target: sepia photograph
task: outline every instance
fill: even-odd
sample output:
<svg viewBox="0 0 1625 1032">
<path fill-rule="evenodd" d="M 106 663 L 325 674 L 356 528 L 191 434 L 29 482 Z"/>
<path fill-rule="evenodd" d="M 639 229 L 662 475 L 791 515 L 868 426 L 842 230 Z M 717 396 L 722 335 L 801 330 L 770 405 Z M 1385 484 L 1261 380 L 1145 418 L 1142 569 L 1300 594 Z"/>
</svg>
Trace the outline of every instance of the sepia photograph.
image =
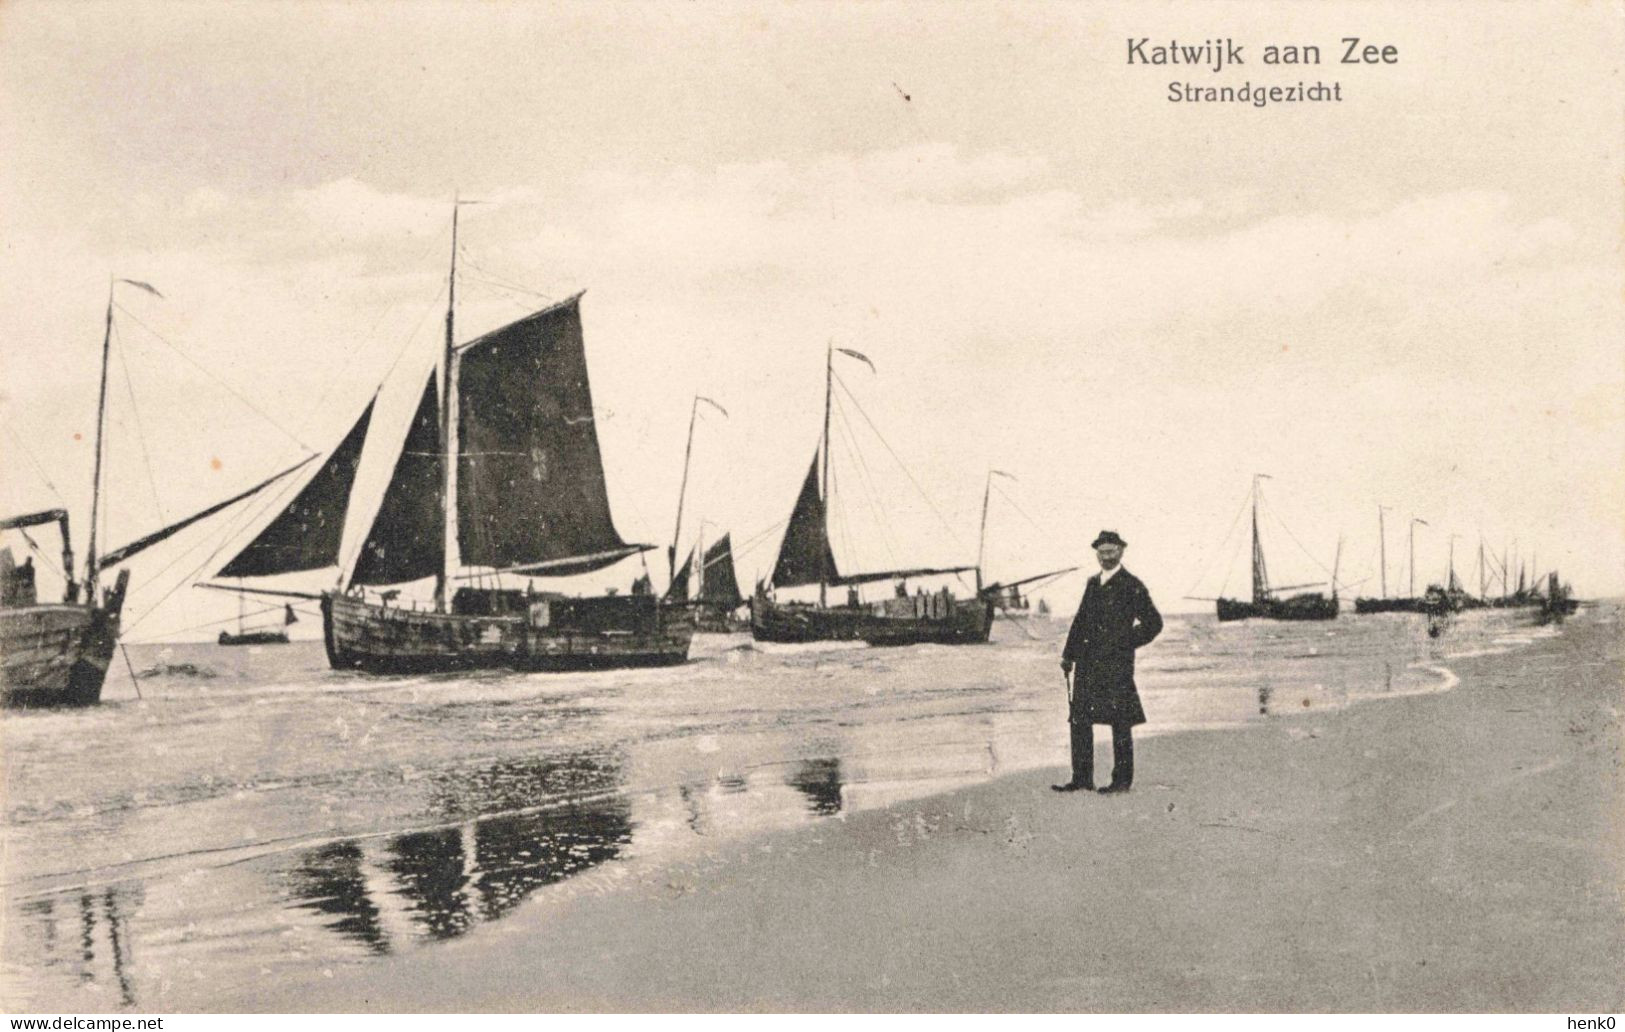
<svg viewBox="0 0 1625 1032">
<path fill-rule="evenodd" d="M 0 23 L 0 1010 L 9 1015 L 804 1014 L 1539 1014 L 1612 1021 L 1625 992 L 1625 2 L 1587 2 L 787 2 L 3 0 Z"/>
</svg>

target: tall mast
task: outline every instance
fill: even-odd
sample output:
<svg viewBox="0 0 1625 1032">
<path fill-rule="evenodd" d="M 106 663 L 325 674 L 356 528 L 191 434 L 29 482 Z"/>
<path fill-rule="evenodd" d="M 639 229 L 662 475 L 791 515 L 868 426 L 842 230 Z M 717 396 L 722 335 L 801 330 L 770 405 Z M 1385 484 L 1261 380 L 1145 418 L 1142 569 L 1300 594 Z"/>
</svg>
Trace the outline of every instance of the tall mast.
<svg viewBox="0 0 1625 1032">
<path fill-rule="evenodd" d="M 827 344 L 826 361 L 826 404 L 825 408 L 822 445 L 824 461 L 822 490 L 823 500 L 824 534 L 827 541 L 829 534 L 830 490 L 830 471 L 831 461 L 830 446 L 830 426 L 832 399 L 833 361 L 833 344 L 832 340 Z M 830 571 L 826 569 L 821 572 L 819 596 L 820 607 L 826 605 L 826 592 Z"/>
<path fill-rule="evenodd" d="M 1408 582 L 1407 597 L 1415 598 L 1414 585 L 1414 531 L 1417 519 L 1413 516 L 1409 526 L 1408 563 L 1407 567 L 1408 575 Z"/>
<path fill-rule="evenodd" d="M 697 393 L 691 405 L 691 415 L 686 448 L 672 544 L 668 550 L 668 563 L 670 579 L 675 580 L 675 556 L 680 544 L 680 533 L 687 479 L 688 479 L 699 397 Z"/>
<path fill-rule="evenodd" d="M 695 599 L 701 598 L 704 586 L 706 565 L 704 555 L 705 544 L 704 533 L 704 522 L 703 520 L 698 532 L 694 558 L 694 567 L 692 579 L 694 584 L 693 595 Z"/>
<path fill-rule="evenodd" d="M 1483 541 L 1481 537 L 1478 546 L 1478 572 L 1479 590 L 1478 595 L 1480 599 L 1486 598 L 1485 558 Z"/>
<path fill-rule="evenodd" d="M 1379 505 L 1379 527 L 1381 578 L 1381 591 L 1383 599 L 1387 597 L 1386 582 L 1386 545 L 1384 516 L 1385 506 Z"/>
<path fill-rule="evenodd" d="M 1459 535 L 1452 533 L 1449 539 L 1449 543 L 1447 575 L 1445 586 L 1447 592 L 1453 589 L 1455 582 L 1453 559 L 1454 551 L 1454 542 Z"/>
<path fill-rule="evenodd" d="M 1268 593 L 1267 576 L 1259 537 L 1258 514 L 1259 480 L 1268 475 L 1256 473 L 1253 480 L 1251 521 L 1252 527 L 1252 600 L 1254 604 L 1262 604 Z"/>
<path fill-rule="evenodd" d="M 440 493 L 445 538 L 450 538 L 453 525 L 454 456 L 451 420 L 452 412 L 452 376 L 455 357 L 455 328 L 454 323 L 458 218 L 460 202 L 454 195 L 450 268 L 448 283 L 448 309 L 446 314 L 444 347 L 441 366 L 440 421 L 440 447 L 442 455 L 442 481 Z M 441 567 L 436 574 L 434 600 L 436 612 L 445 612 L 449 565 L 453 560 L 453 550 L 447 543 Z"/>
<path fill-rule="evenodd" d="M 1414 532 L 1417 525 L 1427 526 L 1426 521 L 1413 516 L 1410 523 L 1409 532 L 1408 584 L 1408 596 L 1412 598 L 1416 597 L 1414 586 L 1415 558 L 1414 553 Z"/>
<path fill-rule="evenodd" d="M 1334 557 L 1334 565 L 1332 573 L 1331 590 L 1331 596 L 1334 602 L 1338 599 L 1338 574 L 1340 566 L 1340 558 L 1343 539 L 1340 534 L 1338 540 Z"/>
<path fill-rule="evenodd" d="M 96 605 L 98 577 L 97 560 L 97 536 L 99 520 L 99 508 L 102 479 L 103 444 L 113 308 L 114 280 L 110 277 L 108 300 L 106 311 L 96 429 L 91 513 L 85 584 L 87 602 L 92 606 Z"/>
<path fill-rule="evenodd" d="M 982 570 L 985 542 L 985 533 L 990 497 L 992 470 L 990 469 L 987 474 L 980 524 L 977 559 L 975 573 L 976 592 L 980 595 L 982 588 Z"/>
</svg>

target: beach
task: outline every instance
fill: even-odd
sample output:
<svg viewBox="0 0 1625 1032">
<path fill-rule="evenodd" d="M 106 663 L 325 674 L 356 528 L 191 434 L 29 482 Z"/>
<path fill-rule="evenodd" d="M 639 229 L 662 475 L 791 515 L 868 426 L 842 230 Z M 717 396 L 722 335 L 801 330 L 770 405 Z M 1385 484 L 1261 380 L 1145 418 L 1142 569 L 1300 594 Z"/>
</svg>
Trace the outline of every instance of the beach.
<svg viewBox="0 0 1625 1032">
<path fill-rule="evenodd" d="M 1115 797 L 1050 792 L 1061 769 L 1031 770 L 817 822 L 735 838 L 657 865 L 598 867 L 505 918 L 431 950 L 236 986 L 204 1008 L 228 1011 L 1159 1011 L 1607 1012 L 1625 1009 L 1625 877 L 1625 784 L 1620 735 L 1622 649 L 1618 606 L 1606 603 L 1518 650 L 1452 659 L 1452 688 L 1331 708 L 1277 697 L 1272 720 L 1151 737 L 1139 743 L 1135 790 Z"/>
</svg>

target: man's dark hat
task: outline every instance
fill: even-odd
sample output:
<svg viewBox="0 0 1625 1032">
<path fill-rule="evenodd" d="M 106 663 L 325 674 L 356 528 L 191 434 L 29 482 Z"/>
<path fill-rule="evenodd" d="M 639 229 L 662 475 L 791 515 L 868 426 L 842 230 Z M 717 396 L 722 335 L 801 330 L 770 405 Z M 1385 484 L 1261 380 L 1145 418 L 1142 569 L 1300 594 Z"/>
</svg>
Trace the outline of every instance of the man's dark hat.
<svg viewBox="0 0 1625 1032">
<path fill-rule="evenodd" d="M 1110 530 L 1102 530 L 1092 543 L 1090 548 L 1098 548 L 1103 545 L 1108 544 L 1112 544 L 1121 547 L 1126 547 L 1126 542 L 1120 537 L 1116 531 Z"/>
</svg>

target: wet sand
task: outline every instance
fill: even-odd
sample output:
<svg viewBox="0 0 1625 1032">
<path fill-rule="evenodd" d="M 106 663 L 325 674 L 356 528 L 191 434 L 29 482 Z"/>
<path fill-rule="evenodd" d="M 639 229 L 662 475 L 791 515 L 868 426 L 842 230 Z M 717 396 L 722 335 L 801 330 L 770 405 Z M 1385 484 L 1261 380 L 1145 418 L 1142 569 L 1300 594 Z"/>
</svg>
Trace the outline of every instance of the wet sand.
<svg viewBox="0 0 1625 1032">
<path fill-rule="evenodd" d="M 307 979 L 224 990 L 217 1009 L 287 1011 L 1276 1011 L 1615 1012 L 1625 1009 L 1625 767 L 1621 756 L 1622 652 L 1618 607 L 1606 606 L 1517 652 L 1452 661 L 1460 685 L 1447 692 L 1363 703 L 1335 713 L 1309 708 L 1245 729 L 1174 734 L 1139 742 L 1137 785 L 1127 796 L 1059 795 L 1048 790 L 1061 771 L 1020 774 L 955 792 L 727 845 L 695 861 L 578 880 L 568 895 L 536 902 L 504 922 L 438 948 Z"/>
</svg>

